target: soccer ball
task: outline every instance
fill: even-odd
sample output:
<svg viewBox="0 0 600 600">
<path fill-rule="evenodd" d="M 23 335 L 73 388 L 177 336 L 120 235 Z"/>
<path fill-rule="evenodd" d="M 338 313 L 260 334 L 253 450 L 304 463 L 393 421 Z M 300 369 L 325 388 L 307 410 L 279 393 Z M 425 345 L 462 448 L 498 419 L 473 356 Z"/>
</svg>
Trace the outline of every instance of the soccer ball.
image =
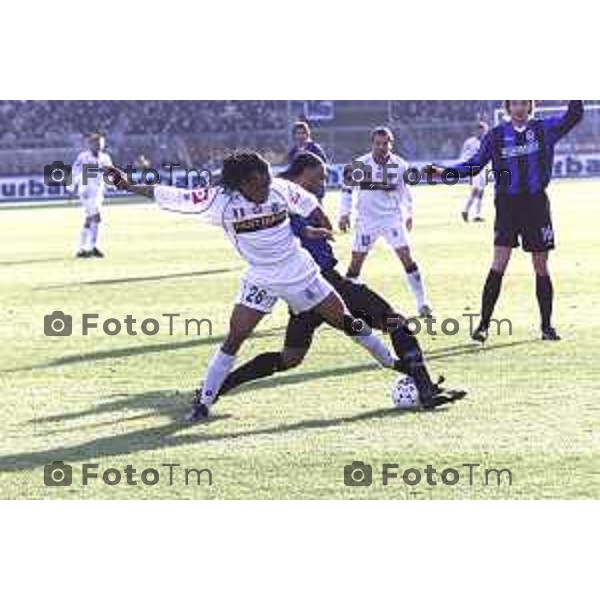
<svg viewBox="0 0 600 600">
<path fill-rule="evenodd" d="M 405 376 L 397 380 L 392 390 L 392 401 L 396 408 L 403 409 L 415 409 L 420 407 L 418 390 L 413 377 Z"/>
</svg>

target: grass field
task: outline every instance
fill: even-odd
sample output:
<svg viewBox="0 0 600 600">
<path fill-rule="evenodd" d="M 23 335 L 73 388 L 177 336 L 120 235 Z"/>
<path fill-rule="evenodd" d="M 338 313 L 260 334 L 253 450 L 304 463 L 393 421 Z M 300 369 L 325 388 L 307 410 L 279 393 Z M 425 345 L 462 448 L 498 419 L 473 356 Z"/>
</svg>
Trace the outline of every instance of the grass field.
<svg viewBox="0 0 600 600">
<path fill-rule="evenodd" d="M 223 399 L 210 422 L 191 427 L 181 424 L 196 384 L 226 329 L 230 310 L 244 266 L 220 231 L 199 225 L 192 218 L 163 213 L 149 204 L 107 206 L 104 238 L 107 260 L 76 261 L 71 257 L 82 217 L 76 207 L 0 210 L 0 395 L 3 418 L 0 427 L 0 498 L 388 498 L 600 498 L 600 265 L 599 261 L 600 181 L 557 182 L 551 190 L 559 248 L 551 260 L 557 294 L 555 321 L 565 340 L 557 344 L 540 343 L 533 276 L 527 256 L 519 252 L 513 259 L 497 314 L 513 321 L 513 335 L 494 336 L 483 350 L 469 344 L 465 309 L 479 310 L 479 295 L 491 254 L 491 219 L 483 225 L 461 223 L 459 209 L 465 187 L 417 189 L 417 213 L 414 245 L 438 318 L 457 317 L 462 328 L 457 336 L 421 336 L 432 370 L 471 390 L 467 401 L 432 413 L 402 413 L 392 409 L 389 394 L 395 374 L 373 367 L 370 359 L 349 339 L 323 327 L 306 362 L 296 370 L 248 386 Z M 409 314 L 415 307 L 399 265 L 383 244 L 368 261 L 363 279 Z M 150 317 L 159 319 L 163 328 L 156 336 L 105 335 L 100 329 L 81 336 L 81 313 L 124 319 L 130 313 L 139 322 Z M 81 463 L 98 463 L 98 472 L 132 465 L 137 471 L 158 468 L 162 479 L 154 486 L 103 483 L 100 479 L 81 486 Z M 255 353 L 280 347 L 287 314 L 281 304 L 242 350 L 238 364 Z M 397 479 L 381 485 L 382 463 L 399 463 L 400 469 L 435 467 L 439 485 L 408 485 Z M 212 320 L 212 334 L 186 336 L 181 325 L 169 336 L 163 312 Z M 59 309 L 74 316 L 74 331 L 71 337 L 46 337 L 43 331 L 44 315 Z M 62 460 L 73 466 L 73 484 L 68 487 L 45 487 L 43 465 Z M 344 466 L 356 459 L 373 465 L 372 487 L 345 487 Z M 180 468 L 211 469 L 213 482 L 185 485 Z M 511 469 L 512 486 L 504 476 L 499 486 L 494 476 L 483 486 L 483 469 Z M 438 474 L 446 468 L 457 468 L 462 476 L 456 486 L 443 485 Z M 350 236 L 338 235 L 336 248 L 343 267 L 349 258 Z M 481 464 L 470 486 L 464 463 Z M 181 465 L 169 485 L 167 463 Z M 335 214 L 337 197 L 328 198 L 330 213 Z"/>
</svg>

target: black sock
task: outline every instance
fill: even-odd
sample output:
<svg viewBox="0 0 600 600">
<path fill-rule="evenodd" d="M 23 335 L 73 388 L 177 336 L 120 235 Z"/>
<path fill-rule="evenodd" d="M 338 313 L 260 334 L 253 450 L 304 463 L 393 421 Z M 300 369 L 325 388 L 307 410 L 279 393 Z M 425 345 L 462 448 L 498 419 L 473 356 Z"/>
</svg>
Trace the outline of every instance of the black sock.
<svg viewBox="0 0 600 600">
<path fill-rule="evenodd" d="M 258 379 L 267 377 L 272 375 L 278 371 L 282 370 L 282 355 L 279 351 L 261 354 L 237 368 L 227 376 L 219 391 L 219 396 L 223 395 L 235 388 L 245 383 Z"/>
<path fill-rule="evenodd" d="M 481 319 L 480 326 L 486 330 L 489 326 L 494 309 L 500 293 L 503 276 L 503 273 L 491 269 L 488 274 L 484 287 L 482 295 Z"/>
<path fill-rule="evenodd" d="M 536 291 L 541 317 L 541 326 L 543 330 L 545 330 L 551 327 L 551 322 L 553 302 L 553 287 L 551 279 L 549 275 L 543 276 L 536 276 Z"/>
<path fill-rule="evenodd" d="M 425 363 L 424 357 L 418 341 L 415 336 L 409 333 L 401 326 L 391 333 L 392 344 L 397 355 L 401 362 L 401 366 L 404 373 L 414 378 L 417 386 L 421 394 L 429 392 L 433 385 Z"/>
</svg>

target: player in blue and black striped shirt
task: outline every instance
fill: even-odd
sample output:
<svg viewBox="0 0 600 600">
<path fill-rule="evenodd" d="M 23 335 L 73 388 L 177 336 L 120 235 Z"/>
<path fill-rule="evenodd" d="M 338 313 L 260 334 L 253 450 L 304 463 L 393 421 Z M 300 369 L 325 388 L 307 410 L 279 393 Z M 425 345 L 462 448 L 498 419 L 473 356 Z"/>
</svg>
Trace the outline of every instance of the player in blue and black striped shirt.
<svg viewBox="0 0 600 600">
<path fill-rule="evenodd" d="M 553 288 L 547 265 L 549 251 L 555 248 L 554 233 L 549 202 L 546 189 L 552 178 L 555 144 L 580 122 L 583 116 L 583 101 L 570 101 L 566 113 L 562 116 L 542 119 L 532 118 L 534 105 L 532 100 L 506 100 L 505 109 L 510 119 L 492 129 L 483 139 L 479 152 L 465 161 L 447 168 L 456 171 L 462 177 L 475 176 L 491 161 L 495 179 L 496 193 L 495 249 L 493 262 L 484 287 L 482 298 L 481 321 L 473 336 L 474 340 L 484 342 L 487 338 L 492 314 L 500 292 L 502 280 L 510 259 L 513 248 L 518 247 L 520 238 L 524 251 L 532 253 L 532 261 L 536 276 L 536 292 L 541 315 L 542 340 L 560 340 L 552 324 Z M 441 173 L 442 167 L 433 167 L 433 172 Z"/>
</svg>

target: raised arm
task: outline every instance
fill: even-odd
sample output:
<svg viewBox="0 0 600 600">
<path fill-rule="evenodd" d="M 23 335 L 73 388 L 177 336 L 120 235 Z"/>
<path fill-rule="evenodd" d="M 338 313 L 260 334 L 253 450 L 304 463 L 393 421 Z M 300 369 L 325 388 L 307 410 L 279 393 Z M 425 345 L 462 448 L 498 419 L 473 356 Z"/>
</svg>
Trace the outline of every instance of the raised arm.
<svg viewBox="0 0 600 600">
<path fill-rule="evenodd" d="M 568 106 L 567 110 L 561 117 L 550 117 L 543 120 L 544 126 L 551 134 L 554 144 L 568 133 L 583 119 L 584 111 L 584 105 L 582 100 L 570 100 Z"/>
</svg>

